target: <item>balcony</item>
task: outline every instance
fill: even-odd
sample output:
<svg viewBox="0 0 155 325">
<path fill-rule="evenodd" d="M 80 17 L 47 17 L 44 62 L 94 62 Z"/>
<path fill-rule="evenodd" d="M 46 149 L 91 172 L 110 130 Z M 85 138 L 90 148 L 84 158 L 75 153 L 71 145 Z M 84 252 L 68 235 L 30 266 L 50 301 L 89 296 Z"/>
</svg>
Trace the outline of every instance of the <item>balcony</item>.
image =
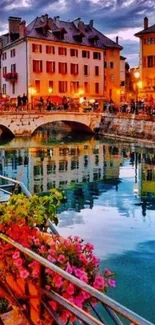
<svg viewBox="0 0 155 325">
<path fill-rule="evenodd" d="M 7 73 L 2 76 L 4 77 L 6 81 L 14 82 L 18 80 L 18 74 L 15 72 L 9 72 L 11 73 Z"/>
</svg>

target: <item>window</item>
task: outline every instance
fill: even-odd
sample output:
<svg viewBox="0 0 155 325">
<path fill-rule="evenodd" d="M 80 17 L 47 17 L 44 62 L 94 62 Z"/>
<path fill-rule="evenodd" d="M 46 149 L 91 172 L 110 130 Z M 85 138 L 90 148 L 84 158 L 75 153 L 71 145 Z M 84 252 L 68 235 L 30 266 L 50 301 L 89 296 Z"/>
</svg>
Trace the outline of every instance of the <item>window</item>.
<svg viewBox="0 0 155 325">
<path fill-rule="evenodd" d="M 101 60 L 101 53 L 97 52 L 94 52 L 93 55 L 93 59 Z"/>
<path fill-rule="evenodd" d="M 70 83 L 70 89 L 71 93 L 76 93 L 78 91 L 79 87 L 79 82 L 78 81 L 74 81 Z"/>
<path fill-rule="evenodd" d="M 59 62 L 59 66 L 58 64 L 59 68 L 59 73 L 62 74 L 67 74 L 67 63 Z"/>
<path fill-rule="evenodd" d="M 107 61 L 104 61 L 104 68 L 107 68 Z"/>
<path fill-rule="evenodd" d="M 6 60 L 7 58 L 7 53 L 5 51 L 2 55 L 2 60 Z"/>
<path fill-rule="evenodd" d="M 54 84 L 53 80 L 49 80 L 49 89 L 50 87 L 53 91 L 54 85 Z"/>
<path fill-rule="evenodd" d="M 15 94 L 15 83 L 13 81 L 12 86 L 12 94 Z"/>
<path fill-rule="evenodd" d="M 43 68 L 42 70 L 42 61 L 40 60 L 33 60 L 33 72 L 38 73 L 42 72 Z"/>
<path fill-rule="evenodd" d="M 95 76 L 99 76 L 99 66 L 95 66 Z"/>
<path fill-rule="evenodd" d="M 6 94 L 6 84 L 3 84 L 3 94 Z"/>
<path fill-rule="evenodd" d="M 114 63 L 112 62 L 110 62 L 110 68 L 113 69 L 114 67 Z"/>
<path fill-rule="evenodd" d="M 55 54 L 55 47 L 53 46 L 46 45 L 46 53 L 49 54 Z"/>
<path fill-rule="evenodd" d="M 59 164 L 59 171 L 67 171 L 68 163 L 67 161 L 60 161 Z"/>
<path fill-rule="evenodd" d="M 90 56 L 90 52 L 88 51 L 84 51 L 83 49 L 82 54 L 82 58 L 87 58 L 88 60 Z"/>
<path fill-rule="evenodd" d="M 35 80 L 35 88 L 37 93 L 40 93 L 40 80 Z"/>
<path fill-rule="evenodd" d="M 59 81 L 59 93 L 66 93 L 67 91 L 67 81 Z"/>
<path fill-rule="evenodd" d="M 78 57 L 78 50 L 76 49 L 70 49 L 70 56 L 75 57 L 73 56 Z"/>
<path fill-rule="evenodd" d="M 16 64 L 12 64 L 11 67 L 11 73 L 15 73 L 16 71 Z"/>
<path fill-rule="evenodd" d="M 79 167 L 79 161 L 77 160 L 72 160 L 71 163 L 71 170 L 78 169 Z"/>
<path fill-rule="evenodd" d="M 32 47 L 32 52 L 35 53 L 42 53 L 42 45 L 38 44 L 34 44 L 33 42 Z"/>
<path fill-rule="evenodd" d="M 61 55 L 65 55 L 66 57 L 67 53 L 67 49 L 63 47 L 59 47 L 58 50 L 58 54 Z"/>
<path fill-rule="evenodd" d="M 98 94 L 99 92 L 99 83 L 95 83 L 95 93 Z"/>
<path fill-rule="evenodd" d="M 78 74 L 78 64 L 72 64 L 71 62 L 71 74 L 76 75 Z"/>
<path fill-rule="evenodd" d="M 46 72 L 49 73 L 54 73 L 55 71 L 55 62 L 53 61 L 46 61 Z"/>
<path fill-rule="evenodd" d="M 10 56 L 13 57 L 15 57 L 15 49 L 12 49 L 10 52 Z"/>
<path fill-rule="evenodd" d="M 148 64 L 146 65 L 149 67 L 153 67 L 154 65 L 154 57 L 152 56 L 148 56 L 147 59 L 148 63 L 147 61 Z"/>
<path fill-rule="evenodd" d="M 114 74 L 110 74 L 110 80 L 113 81 L 114 81 Z"/>
<path fill-rule="evenodd" d="M 88 76 L 88 65 L 84 65 L 84 75 L 87 76 Z"/>
<path fill-rule="evenodd" d="M 84 91 L 85 93 L 89 93 L 89 86 L 88 82 L 84 82 Z"/>
<path fill-rule="evenodd" d="M 55 174 L 56 172 L 56 166 L 55 162 L 51 162 L 51 163 L 47 165 L 47 172 L 48 176 L 50 174 Z"/>
<path fill-rule="evenodd" d="M 155 38 L 150 37 L 152 38 L 148 38 L 146 43 L 149 44 L 153 44 L 155 42 L 154 39 Z"/>
<path fill-rule="evenodd" d="M 4 77 L 6 73 L 7 75 L 7 67 L 3 67 L 3 77 Z"/>
</svg>

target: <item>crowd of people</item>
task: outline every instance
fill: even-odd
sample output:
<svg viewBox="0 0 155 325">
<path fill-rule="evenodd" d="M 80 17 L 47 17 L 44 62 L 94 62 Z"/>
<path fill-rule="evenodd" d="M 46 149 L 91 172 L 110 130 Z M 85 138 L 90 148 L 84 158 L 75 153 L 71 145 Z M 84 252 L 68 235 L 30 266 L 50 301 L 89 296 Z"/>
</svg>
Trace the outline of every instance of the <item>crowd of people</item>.
<svg viewBox="0 0 155 325">
<path fill-rule="evenodd" d="M 151 98 L 137 100 L 131 99 L 130 101 L 126 102 L 121 102 L 119 106 L 115 104 L 112 100 L 108 101 L 105 101 L 104 104 L 103 111 L 106 112 L 116 114 L 120 112 L 120 113 L 139 114 L 151 115 L 155 115 L 155 101 L 152 96 Z"/>
</svg>

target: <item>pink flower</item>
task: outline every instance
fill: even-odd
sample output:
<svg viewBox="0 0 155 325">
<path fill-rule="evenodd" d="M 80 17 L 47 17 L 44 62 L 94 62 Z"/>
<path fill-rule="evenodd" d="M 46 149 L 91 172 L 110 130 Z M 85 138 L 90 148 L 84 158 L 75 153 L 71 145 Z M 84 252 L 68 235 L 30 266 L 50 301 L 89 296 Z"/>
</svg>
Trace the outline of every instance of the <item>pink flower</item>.
<svg viewBox="0 0 155 325">
<path fill-rule="evenodd" d="M 74 272 L 76 277 L 80 278 L 81 277 L 83 273 L 80 269 L 76 268 L 75 267 Z"/>
<path fill-rule="evenodd" d="M 98 266 L 100 261 L 100 259 L 93 255 L 92 258 L 92 262 L 96 265 L 94 266 Z"/>
<path fill-rule="evenodd" d="M 22 263 L 22 259 L 20 258 L 16 259 L 15 258 L 14 265 L 16 265 L 17 267 L 21 267 Z"/>
<path fill-rule="evenodd" d="M 46 252 L 46 248 L 43 244 L 39 250 L 40 253 L 43 254 Z"/>
<path fill-rule="evenodd" d="M 70 264 L 71 263 L 67 262 L 67 266 L 66 271 L 67 272 L 70 274 L 72 274 L 73 270 L 73 269 Z"/>
<path fill-rule="evenodd" d="M 74 285 L 70 283 L 67 287 L 67 289 L 66 290 L 69 295 L 73 295 L 75 290 L 74 287 Z"/>
<path fill-rule="evenodd" d="M 63 264 L 65 260 L 65 256 L 61 254 L 60 254 L 57 260 L 59 263 Z"/>
<path fill-rule="evenodd" d="M 22 269 L 21 271 L 20 269 L 20 277 L 24 279 L 26 279 L 29 275 L 30 274 L 26 269 Z"/>
<path fill-rule="evenodd" d="M 112 276 L 113 274 L 107 267 L 104 271 L 104 274 L 107 276 Z"/>
<path fill-rule="evenodd" d="M 94 250 L 94 246 L 92 244 L 88 243 L 85 245 L 86 250 L 89 250 L 87 251 L 92 252 Z"/>
<path fill-rule="evenodd" d="M 54 263 L 56 261 L 55 258 L 54 258 L 50 255 L 49 254 L 47 258 L 50 262 Z"/>
<path fill-rule="evenodd" d="M 88 261 L 85 255 L 84 254 L 80 254 L 79 258 L 81 262 L 82 262 L 87 265 L 88 263 Z"/>
<path fill-rule="evenodd" d="M 55 250 L 53 249 L 49 249 L 48 251 L 50 255 L 55 255 Z"/>
<path fill-rule="evenodd" d="M 74 299 L 74 303 L 77 307 L 82 308 L 82 304 L 81 300 L 77 299 L 79 298 L 77 297 L 75 298 Z"/>
<path fill-rule="evenodd" d="M 88 283 L 88 277 L 86 273 L 83 273 L 80 278 L 80 280 L 86 283 Z"/>
<path fill-rule="evenodd" d="M 111 279 L 109 279 L 108 282 L 109 286 L 112 287 L 116 287 L 116 281 Z"/>
<path fill-rule="evenodd" d="M 90 294 L 84 291 L 82 291 L 82 294 L 85 300 L 90 298 Z"/>
<path fill-rule="evenodd" d="M 105 284 L 105 281 L 103 277 L 99 274 L 97 274 L 95 278 L 95 280 L 93 284 L 93 287 L 97 289 L 101 289 L 104 288 Z"/>
<path fill-rule="evenodd" d="M 56 276 L 55 279 L 55 286 L 56 288 L 60 288 L 63 284 L 62 277 L 60 276 Z"/>
<path fill-rule="evenodd" d="M 16 251 L 12 256 L 13 259 L 18 259 L 20 256 L 20 252 L 18 251 Z"/>
</svg>

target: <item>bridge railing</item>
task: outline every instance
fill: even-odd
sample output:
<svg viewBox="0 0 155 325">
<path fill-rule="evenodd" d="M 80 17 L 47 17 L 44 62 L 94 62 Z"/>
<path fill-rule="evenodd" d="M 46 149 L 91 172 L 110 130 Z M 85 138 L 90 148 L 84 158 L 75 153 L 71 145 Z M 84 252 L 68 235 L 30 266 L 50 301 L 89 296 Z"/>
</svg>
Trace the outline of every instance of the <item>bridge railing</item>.
<svg viewBox="0 0 155 325">
<path fill-rule="evenodd" d="M 24 113 L 42 113 L 65 112 L 79 112 L 83 113 L 92 112 L 97 112 L 101 110 L 99 109 L 95 109 L 92 107 L 85 107 L 85 108 L 79 105 L 71 106 L 69 106 L 66 110 L 63 105 L 55 105 L 50 108 L 45 104 L 41 105 L 36 104 L 32 105 L 30 104 L 22 106 L 24 105 L 22 105 L 18 107 L 14 104 L 0 104 L 0 114 L 19 113 L 17 114 Z"/>
<path fill-rule="evenodd" d="M 90 294 L 91 297 L 95 298 L 102 309 L 103 308 L 104 312 L 98 310 L 98 308 L 90 304 L 89 306 L 90 310 L 90 313 L 86 313 L 85 311 L 53 291 L 47 291 L 44 286 L 43 275 L 41 271 L 41 278 L 39 291 L 40 293 L 40 320 L 43 316 L 43 311 L 47 310 L 45 311 L 50 315 L 51 319 L 55 321 L 55 324 L 61 325 L 65 324 L 66 325 L 71 322 L 63 323 L 59 316 L 57 312 L 52 309 L 48 302 L 51 300 L 55 301 L 59 306 L 61 306 L 70 312 L 75 316 L 76 320 L 80 320 L 82 324 L 93 325 L 103 325 L 112 324 L 121 325 L 125 324 L 146 325 L 152 325 L 152 323 L 146 320 L 138 315 L 132 311 L 123 306 L 106 295 L 98 291 L 92 287 L 73 276 L 63 270 L 54 264 L 50 262 L 44 258 L 25 247 L 14 241 L 8 237 L 0 233 L 0 239 L 10 244 L 24 254 L 41 264 L 43 271 L 47 266 L 47 268 L 61 276 L 79 288 Z M 13 296 L 16 303 L 20 304 L 17 297 L 13 293 L 11 288 L 4 282 L 0 284 L 5 290 Z M 29 313 L 24 314 L 31 325 L 34 324 L 31 318 Z M 27 299 L 27 304 L 30 304 L 30 297 L 28 295 L 24 298 Z M 110 321 L 107 321 L 105 314 L 106 312 L 109 318 L 110 316 Z M 74 322 L 74 324 L 79 324 L 78 322 Z M 29 305 L 28 311 L 31 306 Z"/>
</svg>

